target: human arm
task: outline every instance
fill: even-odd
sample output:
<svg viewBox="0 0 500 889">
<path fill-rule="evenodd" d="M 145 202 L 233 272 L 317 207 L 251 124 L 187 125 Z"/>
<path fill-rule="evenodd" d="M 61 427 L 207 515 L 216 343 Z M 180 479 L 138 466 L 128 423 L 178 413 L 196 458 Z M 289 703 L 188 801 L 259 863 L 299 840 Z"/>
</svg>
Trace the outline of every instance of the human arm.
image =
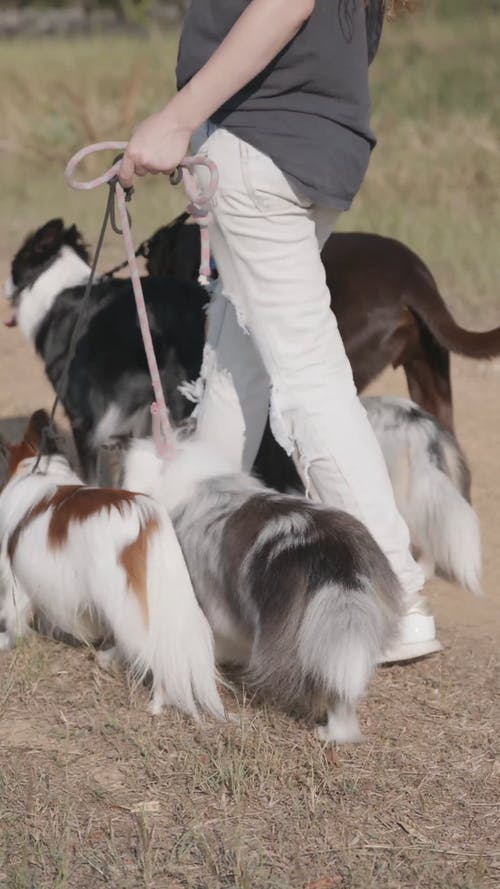
<svg viewBox="0 0 500 889">
<path fill-rule="evenodd" d="M 294 37 L 313 12 L 316 0 L 252 0 L 212 56 L 190 81 L 165 107 L 142 122 L 135 130 L 125 151 L 120 170 L 120 182 L 129 187 L 134 176 L 149 173 L 168 173 L 177 166 L 186 153 L 192 132 L 219 108 L 263 70 Z"/>
</svg>

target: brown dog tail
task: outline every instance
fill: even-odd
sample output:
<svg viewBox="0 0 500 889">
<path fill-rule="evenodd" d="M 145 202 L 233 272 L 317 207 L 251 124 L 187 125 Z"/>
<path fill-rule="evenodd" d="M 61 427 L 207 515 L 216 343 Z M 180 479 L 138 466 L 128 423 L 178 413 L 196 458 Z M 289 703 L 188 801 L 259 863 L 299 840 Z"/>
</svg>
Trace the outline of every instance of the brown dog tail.
<svg viewBox="0 0 500 889">
<path fill-rule="evenodd" d="M 477 359 L 488 359 L 500 355 L 500 327 L 482 332 L 470 331 L 462 327 L 455 321 L 439 293 L 435 280 L 426 266 L 422 262 L 418 268 L 411 270 L 416 274 L 418 281 L 418 286 L 411 287 L 405 293 L 405 303 L 424 322 L 440 345 L 454 353 Z"/>
</svg>

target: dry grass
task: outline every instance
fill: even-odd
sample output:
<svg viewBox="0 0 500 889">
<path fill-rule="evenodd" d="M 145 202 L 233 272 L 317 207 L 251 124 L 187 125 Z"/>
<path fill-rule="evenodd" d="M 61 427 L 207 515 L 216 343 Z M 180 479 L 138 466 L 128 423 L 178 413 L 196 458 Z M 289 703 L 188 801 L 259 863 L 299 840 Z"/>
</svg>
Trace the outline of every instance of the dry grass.
<svg viewBox="0 0 500 889">
<path fill-rule="evenodd" d="M 147 693 L 96 669 L 90 652 L 34 638 L 0 658 L 0 889 L 270 889 L 491 889 L 499 884 L 498 811 L 498 678 L 494 675 L 498 634 L 485 617 L 480 631 L 463 620 L 457 633 L 439 631 L 449 650 L 429 661 L 378 671 L 361 714 L 367 742 L 359 748 L 325 752 L 307 728 L 273 712 L 228 700 L 242 710 L 242 728 L 192 724 L 172 712 L 155 721 L 146 714 Z M 500 316 L 497 288 L 497 235 L 500 219 L 498 168 L 500 18 L 488 3 L 475 4 L 475 17 L 466 14 L 466 0 L 453 0 L 454 21 L 430 13 L 391 26 L 374 69 L 375 124 L 380 140 L 364 190 L 342 226 L 395 234 L 424 254 L 454 309 L 479 327 Z M 151 41 L 10 42 L 0 52 L 0 173 L 2 228 L 1 265 L 29 229 L 55 214 L 77 221 L 90 241 L 95 237 L 104 197 L 69 193 L 62 180 L 62 165 L 72 150 L 95 138 L 125 138 L 133 121 L 154 107 L 174 88 L 170 66 L 176 37 L 154 36 Z M 476 494 L 484 511 L 489 585 L 498 589 L 499 554 L 492 487 L 498 465 L 494 443 L 484 466 L 486 446 L 475 426 L 480 418 L 494 417 L 497 390 L 478 376 L 459 424 L 473 461 Z M 183 196 L 155 180 L 141 184 L 133 207 L 138 241 L 181 208 Z M 26 410 L 29 384 L 21 375 L 4 400 L 9 412 Z M 105 261 L 112 263 L 121 256 L 121 245 L 109 239 Z M 458 410 L 464 398 L 465 379 L 457 379 Z M 483 390 L 481 404 L 471 411 L 477 389 Z M 442 11 L 442 1 L 428 4 Z"/>
<path fill-rule="evenodd" d="M 497 846 L 498 776 L 495 745 L 498 729 L 493 704 L 496 678 L 488 644 L 475 654 L 471 672 L 471 645 L 461 639 L 444 658 L 379 671 L 361 714 L 368 741 L 358 748 L 325 751 L 308 730 L 271 711 L 242 706 L 242 727 L 195 726 L 173 712 L 155 721 L 145 713 L 146 690 L 132 691 L 123 677 L 101 673 L 87 652 L 35 638 L 2 659 L 0 746 L 0 820 L 3 827 L 0 856 L 0 885 L 22 889 L 84 889 L 101 886 L 165 889 L 292 889 L 305 886 L 309 889 L 488 889 L 500 872 L 500 851 Z"/>
<path fill-rule="evenodd" d="M 352 210 L 342 221 L 343 229 L 358 228 L 390 234 L 408 243 L 429 262 L 447 301 L 460 316 L 480 328 L 490 322 L 500 324 L 500 300 L 498 294 L 498 266 L 497 233 L 500 227 L 500 95 L 497 85 L 500 75 L 500 58 L 496 49 L 500 36 L 500 10 L 488 12 L 489 3 L 475 3 L 475 13 L 459 15 L 462 4 L 455 0 L 457 18 L 414 15 L 386 28 L 382 53 L 373 68 L 374 124 L 380 141 L 373 156 L 367 180 Z M 428 5 L 452 7 L 442 0 Z"/>
<path fill-rule="evenodd" d="M 0 248 L 0 259 L 10 256 L 26 233 L 52 216 L 61 215 L 69 221 L 77 221 L 91 244 L 96 239 L 105 200 L 104 193 L 81 194 L 73 192 L 66 186 L 63 176 L 65 163 L 76 149 L 93 141 L 126 139 L 135 123 L 171 95 L 174 89 L 173 69 L 168 60 L 174 58 L 177 36 L 171 35 L 152 35 L 151 40 L 124 38 L 98 38 L 63 41 L 44 39 L 35 42 L 18 40 L 2 44 L 0 56 L 0 80 L 4 86 L 0 99 L 0 160 L 0 185 L 2 192 L 3 242 Z M 139 241 L 183 208 L 185 201 L 181 192 L 151 179 L 142 183 L 134 203 L 134 227 Z M 122 257 L 122 246 L 116 237 L 110 236 L 107 243 L 107 259 L 112 263 Z M 94 176 L 101 170 L 106 156 L 90 160 L 82 171 Z"/>
</svg>

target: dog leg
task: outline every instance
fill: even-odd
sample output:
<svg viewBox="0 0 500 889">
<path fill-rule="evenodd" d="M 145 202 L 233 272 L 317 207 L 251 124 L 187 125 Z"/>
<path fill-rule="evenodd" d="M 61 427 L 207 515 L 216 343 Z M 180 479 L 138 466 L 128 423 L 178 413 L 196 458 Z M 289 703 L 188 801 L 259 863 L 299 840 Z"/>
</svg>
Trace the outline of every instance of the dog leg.
<svg viewBox="0 0 500 889">
<path fill-rule="evenodd" d="M 4 632 L 0 634 L 2 638 L 0 644 L 0 648 L 5 649 L 15 646 L 17 640 L 27 635 L 30 630 L 30 622 L 32 615 L 32 609 L 30 600 L 22 588 L 17 583 L 5 596 L 2 603 L 0 618 L 4 624 L 5 628 Z"/>
<path fill-rule="evenodd" d="M 8 589 L 8 572 L 1 563 L 0 566 L 0 579 L 1 583 L 0 592 L 0 651 L 10 650 L 16 642 L 11 636 L 7 629 L 7 617 L 8 607 L 7 603 L 12 594 Z"/>
<path fill-rule="evenodd" d="M 318 725 L 316 728 L 316 733 L 319 739 L 325 743 L 335 743 L 340 744 L 359 743 L 363 741 L 363 737 L 360 728 L 354 705 L 351 703 L 337 701 L 332 709 L 328 709 L 327 725 Z"/>
<path fill-rule="evenodd" d="M 452 393 L 450 377 L 450 361 L 448 351 L 442 347 L 429 335 L 425 344 L 421 344 L 419 352 L 409 360 L 402 362 L 407 380 L 410 397 L 415 402 L 424 410 L 432 414 L 454 436 Z"/>
<path fill-rule="evenodd" d="M 157 716 L 161 714 L 166 703 L 164 691 L 160 687 L 156 687 L 153 691 L 152 699 L 149 705 L 149 711 L 152 716 Z"/>
<path fill-rule="evenodd" d="M 422 554 L 417 560 L 424 573 L 426 580 L 430 580 L 435 577 L 436 572 L 436 568 L 435 561 L 430 555 L 426 555 Z"/>
<path fill-rule="evenodd" d="M 14 645 L 14 641 L 11 637 L 7 632 L 0 632 L 0 651 L 6 651 L 11 649 Z"/>
<path fill-rule="evenodd" d="M 99 650 L 95 652 L 95 660 L 100 668 L 107 672 L 113 672 L 121 664 L 121 659 L 118 653 L 116 646 L 114 646 L 104 650 Z"/>
</svg>

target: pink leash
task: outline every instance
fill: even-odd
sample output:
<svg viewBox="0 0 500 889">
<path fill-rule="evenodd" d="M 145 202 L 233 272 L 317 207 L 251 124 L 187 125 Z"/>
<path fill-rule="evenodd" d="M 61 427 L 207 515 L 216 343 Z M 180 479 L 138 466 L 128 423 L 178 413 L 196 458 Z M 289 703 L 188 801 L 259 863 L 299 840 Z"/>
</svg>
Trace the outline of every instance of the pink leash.
<svg viewBox="0 0 500 889">
<path fill-rule="evenodd" d="M 165 400 L 149 325 L 143 293 L 132 238 L 129 218 L 126 206 L 126 192 L 117 180 L 120 164 L 120 160 L 99 177 L 88 181 L 76 180 L 74 172 L 84 158 L 94 153 L 106 150 L 122 151 L 128 146 L 126 142 L 109 142 L 95 143 L 82 149 L 73 156 L 66 167 L 65 176 L 70 186 L 79 190 L 91 190 L 102 185 L 115 183 L 116 198 L 121 222 L 121 229 L 135 298 L 138 317 L 155 398 L 151 408 L 153 423 L 153 435 L 158 455 L 164 459 L 173 441 L 173 430 Z M 203 156 L 185 157 L 180 166 L 184 185 L 190 201 L 188 211 L 199 224 L 201 236 L 201 260 L 199 282 L 206 285 L 210 277 L 210 251 L 208 229 L 211 219 L 211 204 L 218 185 L 218 172 L 216 166 Z M 196 166 L 205 166 L 211 175 L 207 190 L 203 193 L 198 189 L 194 175 Z M 176 185 L 180 180 L 177 170 L 171 176 L 171 182 Z"/>
</svg>

